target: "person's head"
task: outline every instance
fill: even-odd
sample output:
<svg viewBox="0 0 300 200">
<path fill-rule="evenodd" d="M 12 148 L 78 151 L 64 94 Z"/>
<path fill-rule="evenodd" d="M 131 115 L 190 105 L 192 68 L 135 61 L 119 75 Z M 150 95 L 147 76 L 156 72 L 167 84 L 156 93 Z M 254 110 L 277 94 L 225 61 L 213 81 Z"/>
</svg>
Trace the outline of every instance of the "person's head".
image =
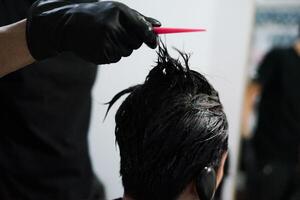
<svg viewBox="0 0 300 200">
<path fill-rule="evenodd" d="M 108 110 L 123 95 L 129 93 L 129 95 L 121 105 L 118 110 L 115 117 L 116 122 L 115 135 L 120 150 L 121 162 L 120 172 L 126 196 L 136 200 L 154 200 L 197 199 L 206 200 L 207 196 L 211 196 L 222 176 L 223 165 L 226 157 L 228 136 L 227 131 L 227 120 L 222 105 L 219 100 L 218 94 L 203 76 L 197 72 L 189 69 L 188 64 L 188 55 L 181 53 L 185 63 L 184 67 L 178 59 L 172 59 L 164 46 L 159 49 L 157 65 L 151 70 L 144 83 L 129 88 L 116 95 L 111 101 Z"/>
</svg>

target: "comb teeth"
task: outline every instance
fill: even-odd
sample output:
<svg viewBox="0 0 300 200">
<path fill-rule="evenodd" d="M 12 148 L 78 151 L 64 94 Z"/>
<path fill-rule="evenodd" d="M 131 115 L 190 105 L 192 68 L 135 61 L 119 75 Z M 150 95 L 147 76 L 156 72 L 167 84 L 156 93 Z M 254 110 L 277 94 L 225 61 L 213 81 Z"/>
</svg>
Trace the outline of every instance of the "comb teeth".
<svg viewBox="0 0 300 200">
<path fill-rule="evenodd" d="M 165 34 L 180 33 L 197 32 L 203 32 L 207 30 L 203 29 L 199 29 L 183 28 L 175 28 L 159 27 L 154 27 L 153 29 L 156 34 Z"/>
</svg>

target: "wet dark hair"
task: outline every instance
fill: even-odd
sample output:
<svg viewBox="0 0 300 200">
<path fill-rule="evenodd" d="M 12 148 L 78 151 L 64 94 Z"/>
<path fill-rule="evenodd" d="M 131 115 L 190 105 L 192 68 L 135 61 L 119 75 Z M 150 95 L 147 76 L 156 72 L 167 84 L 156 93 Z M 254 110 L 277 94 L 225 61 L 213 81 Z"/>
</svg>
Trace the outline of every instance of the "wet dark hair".
<svg viewBox="0 0 300 200">
<path fill-rule="evenodd" d="M 179 52 L 186 65 L 181 64 L 180 59 L 175 59 L 170 56 L 165 46 L 161 44 L 159 48 L 157 64 L 150 72 L 143 84 L 137 85 L 124 90 L 116 95 L 109 104 L 108 111 L 115 102 L 123 95 L 128 93 L 129 95 L 121 105 L 118 110 L 115 117 L 116 123 L 115 131 L 116 139 L 120 149 L 121 163 L 120 173 L 126 194 L 137 200 L 175 200 L 191 181 L 207 166 L 213 167 L 216 171 L 219 167 L 221 159 L 228 146 L 227 120 L 217 93 L 204 77 L 196 71 L 190 70 L 188 65 L 189 55 Z"/>
</svg>

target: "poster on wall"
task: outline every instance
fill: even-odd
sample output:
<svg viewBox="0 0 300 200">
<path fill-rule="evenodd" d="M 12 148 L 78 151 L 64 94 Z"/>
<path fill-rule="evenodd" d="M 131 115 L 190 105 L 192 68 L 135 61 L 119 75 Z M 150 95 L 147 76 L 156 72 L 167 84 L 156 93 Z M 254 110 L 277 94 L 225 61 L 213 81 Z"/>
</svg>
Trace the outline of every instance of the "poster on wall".
<svg viewBox="0 0 300 200">
<path fill-rule="evenodd" d="M 271 48 L 276 47 L 284 47 L 293 45 L 293 44 L 297 38 L 300 21 L 300 0 L 293 1 L 283 0 L 257 0 L 256 7 L 256 12 L 254 25 L 252 39 L 252 44 L 250 52 L 250 62 L 249 73 L 251 78 L 254 74 L 256 68 L 264 56 Z"/>
</svg>

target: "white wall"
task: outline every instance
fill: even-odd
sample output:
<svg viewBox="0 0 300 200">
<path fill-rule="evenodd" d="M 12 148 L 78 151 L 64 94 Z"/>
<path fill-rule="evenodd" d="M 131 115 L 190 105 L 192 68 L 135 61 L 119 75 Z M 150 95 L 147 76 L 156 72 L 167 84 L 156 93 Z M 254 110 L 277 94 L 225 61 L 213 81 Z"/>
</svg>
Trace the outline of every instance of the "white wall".
<svg viewBox="0 0 300 200">
<path fill-rule="evenodd" d="M 250 46 L 250 41 L 254 17 L 254 0 L 234 0 L 218 1 L 216 0 L 215 17 L 215 27 L 213 31 L 212 52 L 209 75 L 213 78 L 209 79 L 219 92 L 220 96 L 225 108 L 229 123 L 229 135 L 230 157 L 231 165 L 230 174 L 224 194 L 226 200 L 230 200 L 233 199 L 233 191 L 235 182 L 239 150 L 241 110 L 247 74 L 247 69 Z"/>
<path fill-rule="evenodd" d="M 174 46 L 187 52 L 194 52 L 191 61 L 191 66 L 196 70 L 206 75 L 219 90 L 229 118 L 232 150 L 236 151 L 237 145 L 241 96 L 244 79 L 244 70 L 248 40 L 247 40 L 251 18 L 249 6 L 252 0 L 229 0 L 225 1 L 209 0 L 187 0 L 183 1 L 169 0 L 154 0 L 150 1 L 142 0 L 138 1 L 130 0 L 123 0 L 122 2 L 132 7 L 146 15 L 154 17 L 160 20 L 164 26 L 185 27 L 195 27 L 206 28 L 208 31 L 204 33 L 182 34 L 170 35 L 161 38 L 166 39 L 168 47 Z M 123 59 L 117 64 L 101 66 L 94 89 L 93 107 L 90 131 L 90 148 L 94 169 L 106 186 L 107 195 L 108 199 L 122 196 L 123 192 L 119 175 L 119 158 L 114 136 L 114 114 L 120 102 L 114 106 L 103 124 L 104 115 L 107 107 L 102 104 L 107 102 L 118 92 L 132 85 L 143 82 L 150 69 L 156 59 L 155 51 L 144 46 L 128 58 Z M 231 199 L 230 195 L 226 199 Z M 226 30 L 227 26 L 230 30 Z"/>
</svg>

